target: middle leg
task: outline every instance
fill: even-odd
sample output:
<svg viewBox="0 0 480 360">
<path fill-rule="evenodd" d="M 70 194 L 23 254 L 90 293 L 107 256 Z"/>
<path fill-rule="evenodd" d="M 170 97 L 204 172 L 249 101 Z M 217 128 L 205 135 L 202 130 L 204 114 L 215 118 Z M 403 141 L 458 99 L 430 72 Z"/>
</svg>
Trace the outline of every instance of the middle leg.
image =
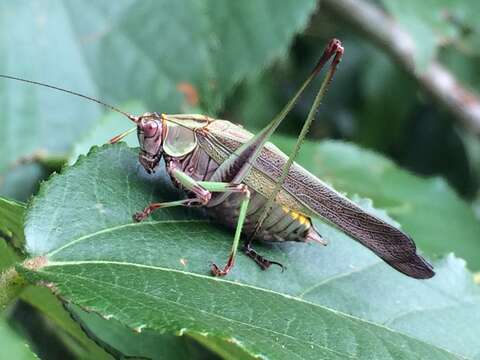
<svg viewBox="0 0 480 360">
<path fill-rule="evenodd" d="M 239 214 L 237 222 L 235 234 L 230 253 L 225 266 L 222 268 L 213 263 L 211 266 L 211 271 L 214 276 L 223 276 L 227 275 L 234 265 L 235 258 L 237 253 L 242 231 L 245 220 L 247 215 L 247 211 L 250 199 L 250 192 L 247 186 L 243 184 L 239 184 L 237 185 L 228 183 L 216 182 L 200 182 L 199 184 L 206 189 L 212 192 L 224 192 L 225 194 L 234 193 L 242 193 L 242 198 L 240 205 Z"/>
</svg>

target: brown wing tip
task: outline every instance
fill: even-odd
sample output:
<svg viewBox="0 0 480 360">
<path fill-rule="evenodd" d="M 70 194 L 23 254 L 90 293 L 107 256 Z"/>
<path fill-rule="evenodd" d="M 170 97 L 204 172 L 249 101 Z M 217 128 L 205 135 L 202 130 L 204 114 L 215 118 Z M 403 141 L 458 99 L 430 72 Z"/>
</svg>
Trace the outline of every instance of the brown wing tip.
<svg viewBox="0 0 480 360">
<path fill-rule="evenodd" d="M 433 270 L 433 266 L 428 262 L 421 256 L 415 253 L 409 260 L 409 261 L 396 264 L 392 264 L 394 268 L 395 268 L 406 275 L 418 279 L 427 279 L 431 278 L 436 274 Z"/>
</svg>

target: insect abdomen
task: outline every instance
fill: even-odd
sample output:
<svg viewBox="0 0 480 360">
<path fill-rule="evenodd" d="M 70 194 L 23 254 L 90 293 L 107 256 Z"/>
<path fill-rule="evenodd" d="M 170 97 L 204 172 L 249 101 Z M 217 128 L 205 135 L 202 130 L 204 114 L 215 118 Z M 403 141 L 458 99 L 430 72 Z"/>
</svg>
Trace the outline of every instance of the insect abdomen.
<svg viewBox="0 0 480 360">
<path fill-rule="evenodd" d="M 310 218 L 286 207 L 275 204 L 256 235 L 255 239 L 268 242 L 289 241 L 297 241 L 304 242 L 310 240 L 322 242 L 320 235 L 316 232 L 312 225 Z M 184 172 L 196 180 L 201 181 L 209 181 L 212 176 L 219 165 L 198 145 L 192 152 L 180 159 L 176 158 L 176 161 Z M 237 224 L 241 199 L 241 195 L 237 193 L 233 193 L 218 205 L 213 207 L 206 207 L 207 214 L 216 221 L 234 230 Z M 251 197 L 242 233 L 248 237 L 252 234 L 263 211 L 267 200 L 264 196 L 250 188 L 251 193 Z"/>
<path fill-rule="evenodd" d="M 321 242 L 321 237 L 315 230 L 312 225 L 310 218 L 275 204 L 259 230 L 255 235 L 254 239 L 269 242 L 293 241 L 304 242 L 310 240 Z M 230 228 L 234 229 L 237 223 L 241 198 L 241 195 L 234 193 L 217 206 L 211 208 L 207 208 L 207 213 L 218 222 L 222 223 Z M 252 191 L 246 219 L 244 224 L 242 233 L 246 236 L 251 236 L 264 209 L 267 199 L 257 192 Z"/>
</svg>

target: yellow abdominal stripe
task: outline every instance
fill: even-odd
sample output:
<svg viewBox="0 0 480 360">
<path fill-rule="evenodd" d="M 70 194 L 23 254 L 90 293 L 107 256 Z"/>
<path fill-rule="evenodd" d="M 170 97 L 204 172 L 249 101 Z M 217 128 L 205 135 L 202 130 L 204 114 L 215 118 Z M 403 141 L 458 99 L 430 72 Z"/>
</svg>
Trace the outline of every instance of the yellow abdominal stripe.
<svg viewBox="0 0 480 360">
<path fill-rule="evenodd" d="M 300 224 L 309 226 L 310 224 L 310 219 L 306 216 L 300 213 L 290 209 L 284 206 L 282 206 L 282 210 L 284 211 L 291 216 L 293 220 L 297 220 Z"/>
</svg>

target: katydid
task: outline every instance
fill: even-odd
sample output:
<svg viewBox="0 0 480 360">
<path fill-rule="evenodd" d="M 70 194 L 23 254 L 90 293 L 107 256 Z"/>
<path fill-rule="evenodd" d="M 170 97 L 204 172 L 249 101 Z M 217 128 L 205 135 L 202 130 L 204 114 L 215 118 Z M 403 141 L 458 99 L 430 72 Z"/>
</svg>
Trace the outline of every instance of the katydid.
<svg viewBox="0 0 480 360">
<path fill-rule="evenodd" d="M 231 251 L 224 266 L 211 265 L 212 275 L 225 276 L 233 267 L 242 235 L 244 239 L 242 250 L 264 270 L 273 264 L 280 265 L 261 256 L 252 247 L 252 241 L 276 242 L 289 241 L 327 243 L 314 227 L 311 218 L 317 217 L 329 222 L 368 248 L 398 271 L 414 278 L 425 279 L 434 276 L 433 267 L 417 253 L 415 243 L 407 234 L 364 210 L 294 162 L 296 156 L 343 55 L 343 48 L 339 40 L 333 39 L 328 44 L 313 71 L 286 106 L 265 128 L 255 135 L 228 121 L 195 114 L 170 115 L 158 113 L 146 113 L 140 116 L 131 115 L 103 102 L 75 92 L 36 82 L 4 75 L 0 77 L 14 79 L 52 88 L 92 100 L 126 116 L 135 123 L 140 147 L 139 162 L 149 174 L 154 172 L 163 156 L 167 172 L 175 186 L 185 191 L 187 198 L 175 201 L 150 204 L 132 216 L 135 221 L 142 221 L 157 209 L 176 206 L 202 206 L 213 219 L 235 230 Z M 330 65 L 292 152 L 289 157 L 268 141 L 270 137 L 294 106 L 304 91 L 331 59 Z M 125 136 L 127 132 L 114 137 L 110 142 L 117 142 Z"/>
</svg>

